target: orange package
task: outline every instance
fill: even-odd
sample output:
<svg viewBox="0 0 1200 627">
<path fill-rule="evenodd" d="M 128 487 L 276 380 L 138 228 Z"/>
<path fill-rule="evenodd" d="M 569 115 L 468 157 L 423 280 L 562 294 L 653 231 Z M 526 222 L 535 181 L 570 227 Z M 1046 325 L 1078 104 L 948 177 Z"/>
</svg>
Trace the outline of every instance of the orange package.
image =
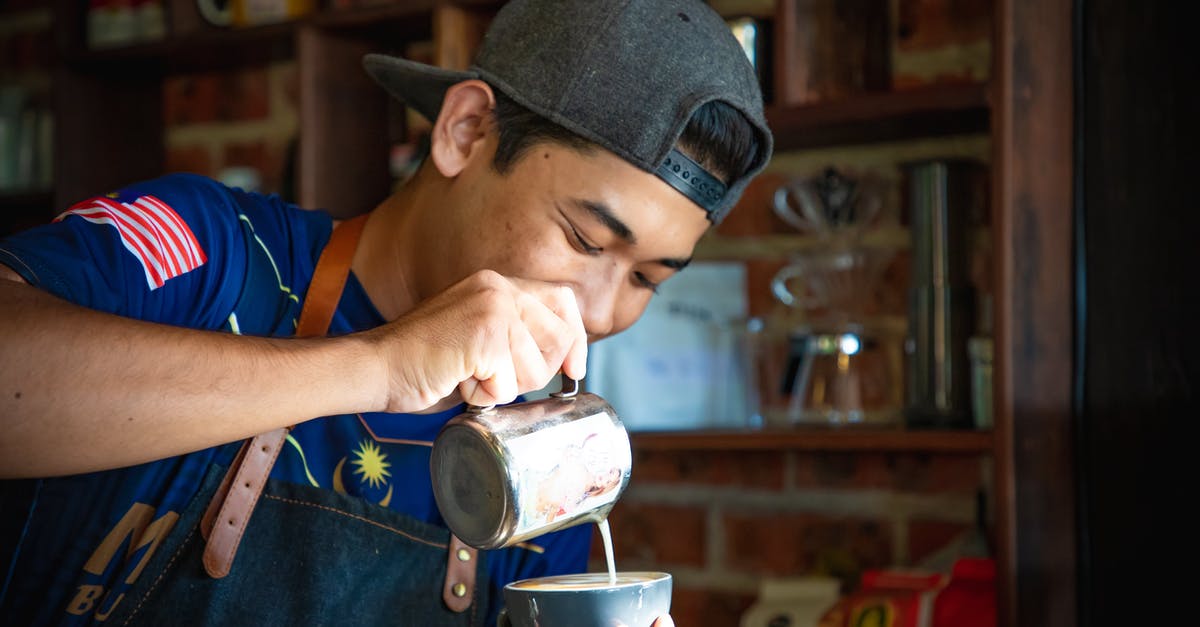
<svg viewBox="0 0 1200 627">
<path fill-rule="evenodd" d="M 945 574 L 935 573 L 889 570 L 868 570 L 863 574 L 859 589 L 840 600 L 821 620 L 820 627 L 932 627 L 931 621 L 934 597 L 946 582 Z"/>
<path fill-rule="evenodd" d="M 821 619 L 818 627 L 996 627 L 995 561 L 989 558 L 963 558 L 956 561 L 949 576 L 921 571 L 886 570 L 869 570 L 864 573 L 858 590 L 840 599 Z"/>
</svg>

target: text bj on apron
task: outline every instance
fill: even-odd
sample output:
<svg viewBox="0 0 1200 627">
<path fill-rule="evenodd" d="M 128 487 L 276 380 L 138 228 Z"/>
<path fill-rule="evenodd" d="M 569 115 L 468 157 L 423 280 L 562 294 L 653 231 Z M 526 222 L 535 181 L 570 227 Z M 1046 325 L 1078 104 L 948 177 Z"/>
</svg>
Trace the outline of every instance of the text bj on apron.
<svg viewBox="0 0 1200 627">
<path fill-rule="evenodd" d="M 247 440 L 227 471 L 211 467 L 198 493 L 107 623 L 114 625 L 274 625 L 375 624 L 482 626 L 490 591 L 482 556 L 444 529 L 352 496 L 267 478 L 289 430 L 282 428 Z M 338 224 L 321 255 L 301 311 L 296 337 L 324 336 L 338 303 L 367 214 Z"/>
</svg>

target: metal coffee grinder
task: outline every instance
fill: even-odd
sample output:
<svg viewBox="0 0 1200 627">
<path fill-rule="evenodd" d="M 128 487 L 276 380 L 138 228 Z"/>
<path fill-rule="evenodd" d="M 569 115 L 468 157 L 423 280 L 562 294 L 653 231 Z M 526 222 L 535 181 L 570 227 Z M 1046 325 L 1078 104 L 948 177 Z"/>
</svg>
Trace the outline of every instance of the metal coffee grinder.
<svg viewBox="0 0 1200 627">
<path fill-rule="evenodd" d="M 907 361 L 905 413 L 906 424 L 913 427 L 968 428 L 972 426 L 968 341 L 973 332 L 976 295 L 968 277 L 969 223 L 985 202 L 986 170 L 981 163 L 964 159 L 938 159 L 904 163 L 905 191 L 913 237 L 912 260 L 912 278 L 909 297 L 909 329 L 905 347 Z"/>
</svg>

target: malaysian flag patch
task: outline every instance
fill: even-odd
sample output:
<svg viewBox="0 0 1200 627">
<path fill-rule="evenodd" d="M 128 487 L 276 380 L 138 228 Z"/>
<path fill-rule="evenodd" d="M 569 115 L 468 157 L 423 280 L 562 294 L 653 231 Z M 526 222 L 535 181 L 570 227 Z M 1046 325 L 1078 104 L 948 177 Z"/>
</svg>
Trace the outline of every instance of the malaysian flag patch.
<svg viewBox="0 0 1200 627">
<path fill-rule="evenodd" d="M 95 224 L 107 224 L 116 228 L 123 245 L 137 260 L 143 269 L 150 291 L 159 288 L 168 280 L 198 268 L 206 262 L 206 257 L 194 235 L 183 219 L 168 205 L 154 196 L 146 195 L 126 203 L 110 197 L 98 197 L 76 204 L 54 220 L 59 221 L 70 215 L 75 215 Z"/>
</svg>

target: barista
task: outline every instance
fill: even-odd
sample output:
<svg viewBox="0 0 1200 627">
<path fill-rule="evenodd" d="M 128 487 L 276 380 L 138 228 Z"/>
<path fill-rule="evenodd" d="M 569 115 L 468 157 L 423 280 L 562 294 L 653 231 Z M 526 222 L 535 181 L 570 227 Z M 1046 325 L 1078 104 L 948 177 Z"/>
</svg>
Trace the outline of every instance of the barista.
<svg viewBox="0 0 1200 627">
<path fill-rule="evenodd" d="M 558 370 L 575 379 L 585 376 L 586 344 L 625 329 L 637 319 L 657 286 L 685 266 L 700 235 L 723 218 L 771 154 L 755 74 L 722 20 L 699 0 L 513 0 L 497 15 L 471 71 L 451 72 L 388 56 L 368 55 L 364 66 L 388 91 L 433 120 L 430 154 L 412 180 L 362 219 L 336 223 L 329 216 L 191 175 L 173 175 L 127 186 L 78 203 L 52 223 L 0 241 L 0 416 L 4 417 L 0 454 L 0 565 L 5 566 L 0 614 L 19 624 L 255 624 L 312 623 L 494 624 L 501 586 L 518 578 L 585 571 L 591 529 L 584 525 L 538 538 L 536 544 L 476 554 L 450 537 L 433 502 L 428 473 L 429 443 L 460 402 L 500 404 L 545 386 Z M 279 431 L 278 448 L 237 456 L 245 438 Z M 266 477 L 249 500 L 232 470 L 255 465 Z M 324 339 L 290 339 L 298 327 L 330 335 Z M 350 271 L 343 280 L 333 271 L 340 250 Z"/>
</svg>

